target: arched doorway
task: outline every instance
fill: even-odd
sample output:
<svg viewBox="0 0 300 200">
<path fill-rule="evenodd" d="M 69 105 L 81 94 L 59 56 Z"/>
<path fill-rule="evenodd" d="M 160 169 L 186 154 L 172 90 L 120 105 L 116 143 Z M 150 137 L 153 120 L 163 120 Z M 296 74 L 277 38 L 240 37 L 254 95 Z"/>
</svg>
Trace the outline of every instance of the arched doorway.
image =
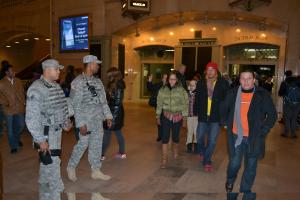
<svg viewBox="0 0 300 200">
<path fill-rule="evenodd" d="M 145 98 L 149 97 L 150 93 L 147 89 L 147 85 L 148 77 L 151 74 L 153 77 L 153 82 L 155 83 L 159 82 L 162 78 L 163 74 L 167 74 L 172 70 L 174 69 L 174 47 L 163 45 L 147 45 L 149 46 L 144 46 L 136 48 L 134 49 L 138 52 L 141 63 L 141 98 Z"/>
<path fill-rule="evenodd" d="M 232 65 L 261 65 L 261 69 L 259 73 L 270 71 L 271 75 L 283 75 L 285 47 L 285 34 L 281 30 L 283 23 L 278 26 L 268 25 L 268 30 L 261 30 L 257 29 L 257 23 L 259 23 L 259 17 L 255 18 L 247 18 L 246 16 L 236 25 L 231 24 L 228 17 L 228 13 L 224 12 L 219 12 L 218 17 L 214 18 L 214 13 L 206 13 L 208 17 L 208 23 L 202 23 L 204 14 L 200 12 L 185 12 L 180 15 L 173 13 L 153 18 L 142 20 L 137 23 L 124 27 L 113 34 L 112 41 L 112 54 L 117 55 L 117 51 L 119 44 L 125 45 L 125 71 L 129 69 L 134 70 L 136 79 L 133 79 L 133 94 L 131 99 L 138 99 L 147 97 L 149 95 L 145 89 L 145 82 L 151 66 L 147 68 L 147 64 L 151 63 L 154 64 L 157 60 L 171 64 L 176 68 L 182 64 L 189 66 L 186 75 L 189 80 L 195 72 L 203 72 L 206 64 L 210 61 L 216 62 L 219 66 L 220 72 L 229 71 Z M 230 53 L 236 48 L 240 46 L 244 50 L 245 48 L 252 49 L 247 53 L 249 54 L 256 49 L 262 49 L 262 51 L 258 50 L 255 58 L 251 55 L 240 60 L 230 59 L 230 55 L 239 54 L 243 55 L 243 53 Z M 168 61 L 161 59 L 155 54 L 162 46 L 170 47 L 174 48 L 173 60 L 169 59 Z M 276 57 L 264 57 L 261 60 L 259 54 L 265 55 L 264 51 L 272 51 L 273 45 L 264 47 L 262 45 L 276 44 L 274 48 L 279 49 L 280 45 L 280 57 L 278 49 Z M 112 56 L 112 63 L 118 63 L 118 57 Z M 141 52 L 151 52 L 152 56 L 151 58 L 146 54 Z M 267 66 L 272 64 L 271 71 Z M 254 46 L 259 44 L 259 48 Z M 242 45 L 246 43 L 246 47 Z M 229 56 L 225 55 L 229 52 Z"/>
<path fill-rule="evenodd" d="M 225 68 L 231 78 L 235 79 L 238 76 L 239 72 L 246 68 L 253 70 L 257 74 L 257 78 L 261 87 L 264 83 L 268 77 L 272 77 L 272 80 L 274 84 L 272 91 L 272 95 L 274 100 L 276 100 L 277 83 L 280 49 L 278 45 L 259 43 L 243 43 L 239 44 L 229 45 L 224 47 L 224 60 Z"/>
</svg>

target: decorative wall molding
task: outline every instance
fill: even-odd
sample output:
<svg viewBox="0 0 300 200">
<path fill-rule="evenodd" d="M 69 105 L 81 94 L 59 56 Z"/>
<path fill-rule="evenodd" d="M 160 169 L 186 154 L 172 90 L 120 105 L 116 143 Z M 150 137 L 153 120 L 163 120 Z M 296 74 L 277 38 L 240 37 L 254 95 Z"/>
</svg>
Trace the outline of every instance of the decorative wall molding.
<svg viewBox="0 0 300 200">
<path fill-rule="evenodd" d="M 22 5 L 36 1 L 38 0 L 0 0 L 0 8 L 5 8 L 9 7 L 12 8 L 17 6 Z"/>
</svg>

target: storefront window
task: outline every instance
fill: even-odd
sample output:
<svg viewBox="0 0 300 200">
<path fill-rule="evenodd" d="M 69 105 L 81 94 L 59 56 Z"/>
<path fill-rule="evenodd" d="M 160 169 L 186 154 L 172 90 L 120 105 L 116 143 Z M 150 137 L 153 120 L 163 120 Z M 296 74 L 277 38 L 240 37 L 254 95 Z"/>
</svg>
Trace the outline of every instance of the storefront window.
<svg viewBox="0 0 300 200">
<path fill-rule="evenodd" d="M 157 45 L 151 45 L 149 46 L 140 47 L 136 49 L 138 52 L 140 57 L 142 70 L 141 83 L 142 87 L 141 88 L 141 98 L 147 98 L 152 94 L 148 91 L 147 87 L 147 83 L 149 75 L 151 74 L 153 78 L 152 83 L 157 83 L 162 80 L 163 74 L 168 74 L 174 67 L 174 48 L 169 46 Z"/>
<path fill-rule="evenodd" d="M 234 61 L 242 60 L 263 61 L 277 61 L 279 57 L 279 47 L 274 45 L 264 44 L 246 43 L 248 44 L 234 45 L 226 47 L 225 48 L 225 54 L 226 60 L 236 60 Z"/>
</svg>

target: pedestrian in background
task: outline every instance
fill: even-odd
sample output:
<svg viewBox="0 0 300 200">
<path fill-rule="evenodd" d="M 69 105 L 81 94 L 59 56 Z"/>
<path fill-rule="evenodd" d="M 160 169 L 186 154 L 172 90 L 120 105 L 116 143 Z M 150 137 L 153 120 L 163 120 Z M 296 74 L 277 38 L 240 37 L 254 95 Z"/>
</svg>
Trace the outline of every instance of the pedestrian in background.
<svg viewBox="0 0 300 200">
<path fill-rule="evenodd" d="M 153 76 L 151 73 L 148 78 L 147 85 L 147 89 L 150 91 L 151 95 L 149 99 L 149 104 L 150 106 L 155 108 L 156 110 L 157 104 L 157 99 L 158 93 L 161 87 L 165 85 L 166 85 L 168 76 L 168 74 L 163 74 L 162 79 L 161 81 L 157 83 L 153 83 Z M 156 141 L 159 142 L 161 141 L 162 134 L 161 125 L 157 124 L 157 137 Z"/>
<path fill-rule="evenodd" d="M 178 79 L 179 82 L 186 91 L 188 91 L 187 85 L 187 81 L 185 73 L 186 73 L 187 67 L 186 65 L 182 64 L 181 64 L 178 69 L 178 71 L 176 71 L 176 75 Z"/>
<path fill-rule="evenodd" d="M 297 127 L 297 120 L 300 109 L 300 80 L 296 77 L 292 76 L 292 71 L 288 71 L 287 70 L 286 75 L 287 76 L 285 80 L 280 86 L 279 93 L 278 91 L 279 96 L 283 97 L 283 107 L 284 127 L 285 127 L 284 132 L 280 135 L 283 137 L 288 137 L 291 133 L 291 137 L 295 139 L 297 138 L 297 133 L 296 135 Z"/>
<path fill-rule="evenodd" d="M 194 153 L 197 153 L 197 140 L 196 136 L 198 123 L 198 118 L 195 112 L 195 103 L 196 91 L 196 87 L 197 81 L 195 80 L 191 80 L 189 83 L 188 89 L 189 91 L 188 95 L 189 101 L 189 111 L 187 119 L 187 138 L 186 143 L 187 149 L 187 153 L 192 153 L 194 147 Z"/>
<path fill-rule="evenodd" d="M 0 82 L 0 103 L 2 106 L 6 120 L 8 135 L 9 144 L 11 149 L 11 153 L 14 154 L 18 152 L 19 148 L 23 146 L 23 144 L 21 141 L 21 134 L 25 126 L 24 116 L 25 112 L 25 95 L 24 88 L 22 83 L 19 79 L 15 77 L 15 73 L 13 69 L 13 66 L 9 64 L 5 64 L 2 68 L 2 74 L 6 74 Z"/>
<path fill-rule="evenodd" d="M 124 125 L 124 111 L 123 102 L 125 86 L 125 82 L 123 81 L 123 77 L 119 69 L 113 67 L 107 71 L 108 83 L 106 94 L 107 101 L 113 117 L 112 120 L 112 124 L 110 128 L 106 122 L 103 123 L 104 129 L 104 133 L 102 149 L 102 155 L 101 160 L 105 160 L 105 154 L 110 143 L 111 135 L 113 131 L 116 135 L 119 146 L 119 150 L 114 157 L 124 159 L 127 157 L 125 150 L 125 141 L 124 136 L 121 130 Z"/>
</svg>

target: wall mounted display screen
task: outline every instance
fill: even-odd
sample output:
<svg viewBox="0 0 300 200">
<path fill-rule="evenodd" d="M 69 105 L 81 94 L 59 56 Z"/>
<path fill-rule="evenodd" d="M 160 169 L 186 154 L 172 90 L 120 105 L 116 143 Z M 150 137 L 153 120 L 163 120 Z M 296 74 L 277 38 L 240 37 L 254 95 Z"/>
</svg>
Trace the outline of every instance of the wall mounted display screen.
<svg viewBox="0 0 300 200">
<path fill-rule="evenodd" d="M 63 17 L 59 19 L 60 27 L 60 51 L 62 52 L 75 51 L 88 51 L 89 49 L 89 16 L 87 15 L 83 15 L 81 16 L 67 17 Z"/>
</svg>

